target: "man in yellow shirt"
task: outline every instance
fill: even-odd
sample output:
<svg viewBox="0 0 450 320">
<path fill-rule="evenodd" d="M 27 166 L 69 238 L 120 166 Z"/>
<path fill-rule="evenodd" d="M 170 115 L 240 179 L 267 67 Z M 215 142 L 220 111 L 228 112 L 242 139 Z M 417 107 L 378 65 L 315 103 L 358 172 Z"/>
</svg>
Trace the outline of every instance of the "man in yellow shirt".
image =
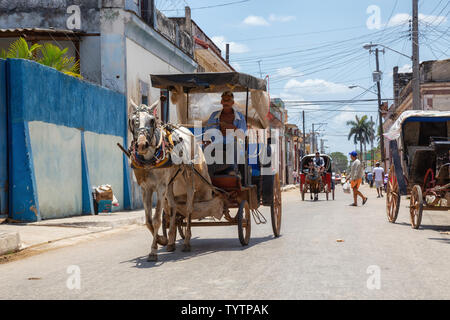
<svg viewBox="0 0 450 320">
<path fill-rule="evenodd" d="M 361 185 L 362 179 L 364 175 L 364 169 L 359 159 L 357 159 L 357 151 L 353 151 L 349 154 L 353 162 L 351 166 L 351 170 L 349 179 L 350 181 L 351 187 L 353 191 L 353 195 L 354 201 L 350 206 L 357 206 L 357 197 L 359 196 L 361 197 L 363 201 L 362 202 L 363 206 L 367 201 L 367 197 L 366 197 L 358 190 L 360 185 Z"/>
</svg>

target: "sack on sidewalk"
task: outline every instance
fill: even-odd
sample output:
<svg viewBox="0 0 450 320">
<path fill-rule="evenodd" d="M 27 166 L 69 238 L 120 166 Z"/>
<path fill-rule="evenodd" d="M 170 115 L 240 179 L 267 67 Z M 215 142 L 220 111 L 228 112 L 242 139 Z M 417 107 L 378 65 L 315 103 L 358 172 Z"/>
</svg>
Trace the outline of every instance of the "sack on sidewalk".
<svg viewBox="0 0 450 320">
<path fill-rule="evenodd" d="M 344 193 L 350 193 L 350 185 L 348 181 L 344 183 L 343 188 Z"/>
</svg>

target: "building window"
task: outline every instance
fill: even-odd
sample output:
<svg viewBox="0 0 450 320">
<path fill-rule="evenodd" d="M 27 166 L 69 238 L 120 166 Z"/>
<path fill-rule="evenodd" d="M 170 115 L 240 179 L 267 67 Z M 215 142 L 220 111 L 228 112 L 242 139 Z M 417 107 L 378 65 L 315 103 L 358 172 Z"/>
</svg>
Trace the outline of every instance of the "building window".
<svg viewBox="0 0 450 320">
<path fill-rule="evenodd" d="M 154 19 L 155 1 L 153 0 L 141 0 L 141 16 L 142 18 L 146 23 L 152 27 L 154 27 Z"/>
<path fill-rule="evenodd" d="M 148 95 L 149 97 L 149 85 L 145 82 L 140 80 L 139 82 L 140 84 L 140 90 L 141 104 L 149 105 Z"/>
<path fill-rule="evenodd" d="M 169 114 L 169 91 L 167 90 L 161 90 L 161 94 L 160 92 L 161 97 L 165 97 L 162 99 L 161 100 L 161 120 L 163 123 L 167 123 L 170 121 Z"/>
</svg>

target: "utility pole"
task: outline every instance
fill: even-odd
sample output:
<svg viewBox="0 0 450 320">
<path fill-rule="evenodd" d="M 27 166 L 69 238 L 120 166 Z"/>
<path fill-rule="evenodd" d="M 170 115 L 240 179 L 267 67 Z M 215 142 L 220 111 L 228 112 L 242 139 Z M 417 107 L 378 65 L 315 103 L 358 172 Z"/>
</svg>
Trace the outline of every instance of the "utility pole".
<svg viewBox="0 0 450 320">
<path fill-rule="evenodd" d="M 412 9 L 413 9 L 412 20 L 412 52 L 413 76 L 412 83 L 413 105 L 413 110 L 422 110 L 420 99 L 420 75 L 419 52 L 419 39 L 418 35 L 419 30 L 418 21 L 418 0 L 413 0 Z"/>
<path fill-rule="evenodd" d="M 259 70 L 261 80 L 263 77 L 261 69 L 261 60 L 258 60 Z"/>
<path fill-rule="evenodd" d="M 382 77 L 378 77 L 377 86 L 378 106 L 379 121 L 380 137 L 381 161 L 383 162 L 383 166 L 386 173 L 385 153 L 384 144 L 383 126 L 382 122 L 381 103 L 381 93 L 380 78 Z M 379 50 L 377 47 L 375 51 L 376 57 L 376 70 L 378 74 L 380 74 L 379 65 Z"/>
<path fill-rule="evenodd" d="M 303 152 L 302 156 L 306 155 L 306 142 L 305 125 L 305 112 L 303 109 L 302 113 L 303 127 Z"/>
<path fill-rule="evenodd" d="M 314 126 L 314 122 L 312 125 L 311 141 L 311 153 L 314 153 L 315 151 L 315 137 Z"/>
<path fill-rule="evenodd" d="M 373 142 L 374 138 L 375 137 L 371 136 L 371 166 L 373 170 L 374 164 L 374 157 Z M 371 127 L 373 127 L 374 121 L 373 123 L 373 118 L 372 116 L 370 117 Z"/>
</svg>

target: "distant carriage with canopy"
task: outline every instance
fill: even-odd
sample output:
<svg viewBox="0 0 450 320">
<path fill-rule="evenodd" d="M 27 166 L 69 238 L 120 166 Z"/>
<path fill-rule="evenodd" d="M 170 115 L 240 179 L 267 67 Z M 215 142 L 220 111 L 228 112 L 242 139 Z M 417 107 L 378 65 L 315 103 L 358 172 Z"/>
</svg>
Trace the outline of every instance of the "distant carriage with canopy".
<svg viewBox="0 0 450 320">
<path fill-rule="evenodd" d="M 305 194 L 310 191 L 311 195 L 312 200 L 312 194 L 325 193 L 326 195 L 326 200 L 329 200 L 329 194 L 331 194 L 333 201 L 335 198 L 335 185 L 332 180 L 332 159 L 329 155 L 325 154 L 320 155 L 324 160 L 324 171 L 322 175 L 314 170 L 314 165 L 310 165 L 314 158 L 316 154 L 310 154 L 304 156 L 301 160 L 300 169 L 301 167 L 300 178 L 300 192 L 303 202 L 305 199 Z"/>
<path fill-rule="evenodd" d="M 161 89 L 171 92 L 171 102 L 176 105 L 178 121 L 182 126 L 190 128 L 196 138 L 202 138 L 207 120 L 212 113 L 221 109 L 220 101 L 221 92 L 230 91 L 234 94 L 235 105 L 244 116 L 248 127 L 255 129 L 244 137 L 244 164 L 239 165 L 239 175 L 216 174 L 210 170 L 211 186 L 215 198 L 220 196 L 225 202 L 222 218 L 217 220 L 217 215 L 211 214 L 211 219 L 203 219 L 191 222 L 191 226 L 225 226 L 238 225 L 238 237 L 242 245 L 248 245 L 250 237 L 252 216 L 256 224 L 267 223 L 266 219 L 258 209 L 261 205 L 270 207 L 272 228 L 275 237 L 280 236 L 282 211 L 281 198 L 281 189 L 279 176 L 272 168 L 276 163 L 260 161 L 260 155 L 264 154 L 266 160 L 275 152 L 270 148 L 272 138 L 267 130 L 269 126 L 267 116 L 269 109 L 269 99 L 266 89 L 266 81 L 246 74 L 235 72 L 219 73 L 165 74 L 151 75 L 152 86 Z M 186 222 L 180 214 L 177 220 L 178 231 L 183 238 L 185 232 Z M 193 127 L 195 122 L 201 124 L 200 135 L 197 128 Z M 163 226 L 164 233 L 168 227 L 166 217 Z M 204 183 L 210 183 L 204 179 Z"/>
<path fill-rule="evenodd" d="M 410 195 L 410 216 L 412 228 L 418 229 L 421 223 L 423 210 L 446 211 L 450 210 L 450 142 L 449 138 L 450 128 L 450 111 L 419 111 L 411 110 L 403 112 L 390 129 L 385 135 L 389 140 L 389 148 L 391 161 L 387 185 L 386 208 L 389 222 L 395 223 L 400 207 L 401 195 Z"/>
</svg>

